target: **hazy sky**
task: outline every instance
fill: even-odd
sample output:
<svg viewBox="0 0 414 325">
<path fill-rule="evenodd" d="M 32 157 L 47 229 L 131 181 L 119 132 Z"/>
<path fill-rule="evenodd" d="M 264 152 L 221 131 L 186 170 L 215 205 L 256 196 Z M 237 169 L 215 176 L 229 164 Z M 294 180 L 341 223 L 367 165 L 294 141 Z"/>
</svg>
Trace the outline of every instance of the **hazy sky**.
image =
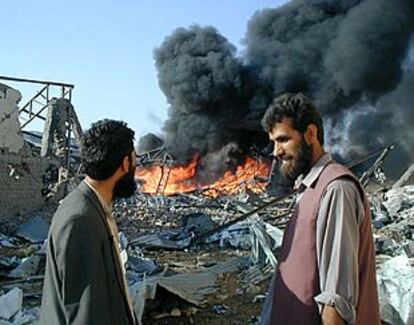
<svg viewBox="0 0 414 325">
<path fill-rule="evenodd" d="M 72 100 L 83 127 L 88 128 L 91 122 L 103 118 L 112 118 L 125 120 L 136 132 L 137 137 L 150 131 L 158 133 L 166 116 L 168 104 L 159 88 L 152 53 L 173 30 L 179 27 L 187 27 L 194 23 L 204 26 L 211 25 L 215 27 L 237 47 L 239 51 L 243 51 L 241 41 L 245 34 L 247 23 L 254 12 L 263 8 L 279 6 L 286 1 L 251 0 L 212 0 L 206 1 L 184 0 L 169 1 L 153 0 L 149 1 L 127 0 L 112 1 L 106 0 L 44 1 L 14 0 L 2 2 L 1 7 L 2 17 L 0 21 L 1 31 L 1 66 L 0 75 L 46 80 L 51 80 L 75 84 Z M 21 106 L 40 89 L 41 85 L 30 86 L 19 83 L 6 82 L 0 81 L 20 90 L 23 96 Z"/>
</svg>

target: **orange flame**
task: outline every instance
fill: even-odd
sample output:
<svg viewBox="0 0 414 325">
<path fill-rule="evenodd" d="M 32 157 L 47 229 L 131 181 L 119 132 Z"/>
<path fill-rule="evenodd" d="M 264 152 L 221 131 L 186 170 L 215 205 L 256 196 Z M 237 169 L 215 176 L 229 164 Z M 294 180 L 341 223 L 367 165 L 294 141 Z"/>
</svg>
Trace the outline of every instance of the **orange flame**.
<svg viewBox="0 0 414 325">
<path fill-rule="evenodd" d="M 198 157 L 196 155 L 187 166 L 176 166 L 169 169 L 166 165 L 163 169 L 161 166 L 154 166 L 143 168 L 137 167 L 136 177 L 142 182 L 141 192 L 151 194 L 157 194 L 170 195 L 196 191 L 200 191 L 204 194 L 211 197 L 216 197 L 221 194 L 227 194 L 234 195 L 245 189 L 248 189 L 256 193 L 263 192 L 267 182 L 262 178 L 267 178 L 270 170 L 270 165 L 267 161 L 257 160 L 247 155 L 244 163 L 238 166 L 235 173 L 228 171 L 218 180 L 209 185 L 203 185 L 197 182 L 195 175 L 197 170 Z"/>
</svg>

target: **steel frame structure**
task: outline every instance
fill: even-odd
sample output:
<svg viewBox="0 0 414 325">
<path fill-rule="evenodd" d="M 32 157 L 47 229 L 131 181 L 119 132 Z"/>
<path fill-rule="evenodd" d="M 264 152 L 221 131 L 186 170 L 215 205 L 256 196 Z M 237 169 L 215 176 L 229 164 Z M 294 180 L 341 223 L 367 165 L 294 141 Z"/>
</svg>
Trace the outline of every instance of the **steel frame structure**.
<svg viewBox="0 0 414 325">
<path fill-rule="evenodd" d="M 72 92 L 75 85 L 53 81 L 20 78 L 5 76 L 0 76 L 0 80 L 25 83 L 44 85 L 34 96 L 30 98 L 28 102 L 19 109 L 19 117 L 21 124 L 21 128 L 22 132 L 26 126 L 31 124 L 35 120 L 46 121 L 46 116 L 48 104 L 50 99 L 57 96 L 66 99 L 71 103 L 72 97 Z M 66 122 L 66 141 L 65 166 L 60 166 L 70 171 L 70 140 L 73 126 L 69 117 L 71 115 L 67 114 L 68 118 Z"/>
</svg>

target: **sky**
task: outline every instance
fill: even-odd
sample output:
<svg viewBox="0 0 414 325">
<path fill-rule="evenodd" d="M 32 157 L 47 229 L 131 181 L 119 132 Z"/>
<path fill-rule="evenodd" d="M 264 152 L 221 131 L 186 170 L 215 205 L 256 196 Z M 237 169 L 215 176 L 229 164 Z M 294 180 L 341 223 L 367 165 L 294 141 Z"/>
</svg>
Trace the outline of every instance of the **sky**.
<svg viewBox="0 0 414 325">
<path fill-rule="evenodd" d="M 149 1 L 129 0 L 110 1 L 106 0 L 78 0 L 66 1 L 44 0 L 37 1 L 25 0 L 2 1 L 1 7 L 2 17 L 0 21 L 1 31 L 1 66 L 0 75 L 5 76 L 54 81 L 75 84 L 72 101 L 83 128 L 88 128 L 92 122 L 104 118 L 124 120 L 136 133 L 136 139 L 148 132 L 159 134 L 164 121 L 167 117 L 168 104 L 158 85 L 157 74 L 153 58 L 153 49 L 157 47 L 178 27 L 188 27 L 195 23 L 201 26 L 212 25 L 235 46 L 239 52 L 243 51 L 242 40 L 245 34 L 248 21 L 257 10 L 279 6 L 288 1 L 248 0 L 213 0 L 205 1 L 183 0 L 153 0 Z M 19 106 L 23 106 L 42 86 L 4 81 L 0 81 L 17 89 L 23 94 Z"/>
</svg>

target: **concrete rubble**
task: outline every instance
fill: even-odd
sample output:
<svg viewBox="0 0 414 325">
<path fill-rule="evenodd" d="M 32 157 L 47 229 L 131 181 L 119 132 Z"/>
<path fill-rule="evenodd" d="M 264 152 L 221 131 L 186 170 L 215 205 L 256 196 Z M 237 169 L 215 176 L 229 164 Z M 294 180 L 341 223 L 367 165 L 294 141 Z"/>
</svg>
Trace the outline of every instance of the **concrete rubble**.
<svg viewBox="0 0 414 325">
<path fill-rule="evenodd" d="M 124 259 L 131 292 L 134 298 L 136 311 L 143 323 L 165 324 L 179 318 L 184 324 L 198 323 L 202 324 L 219 323 L 225 319 L 236 319 L 241 323 L 256 323 L 266 293 L 268 282 L 277 263 L 277 256 L 291 203 L 288 198 L 239 222 L 215 232 L 218 227 L 257 207 L 256 202 L 245 193 L 230 197 L 223 196 L 213 199 L 193 193 L 159 198 L 137 193 L 133 198 L 117 202 L 113 210 L 118 220 Z M 403 187 L 369 193 L 372 209 L 373 221 L 380 221 L 382 226 L 373 228 L 377 252 L 378 280 L 382 319 L 392 324 L 410 324 L 413 318 L 414 256 L 414 185 L 407 185 Z M 0 234 L 0 256 L 1 294 L 6 295 L 16 287 L 23 292 L 23 306 L 19 306 L 20 318 L 34 321 L 40 304 L 44 267 L 44 253 L 41 246 L 44 242 L 45 225 L 37 215 L 29 222 L 20 226 L 14 234 Z M 265 204 L 272 199 L 266 193 L 259 196 Z M 200 241 L 200 235 L 214 230 L 212 234 Z M 29 229 L 32 235 L 28 235 L 23 230 Z M 238 309 L 241 302 L 244 312 Z M 14 324 L 8 317 L 3 319 Z"/>
<path fill-rule="evenodd" d="M 390 324 L 402 325 L 403 324 L 414 324 L 414 269 L 410 264 L 410 262 L 406 255 L 403 254 L 392 258 L 380 266 L 377 276 L 378 280 L 378 285 L 382 319 Z"/>
<path fill-rule="evenodd" d="M 18 313 L 22 306 L 23 298 L 23 294 L 22 290 L 18 288 L 15 288 L 11 290 L 6 294 L 2 295 L 0 298 L 0 319 L 7 320 L 11 319 L 14 315 Z"/>
<path fill-rule="evenodd" d="M 67 98 L 49 98 L 51 84 L 46 84 L 42 91 L 38 92 L 27 104 L 20 108 L 19 103 L 22 97 L 18 90 L 4 84 L 0 84 L 0 181 L 6 190 L 0 192 L 0 224 L 10 219 L 18 218 L 22 219 L 29 214 L 37 212 L 58 202 L 67 192 L 69 179 L 75 176 L 75 172 L 79 166 L 79 152 L 77 144 L 82 132 L 75 110 Z M 43 132 L 25 130 L 23 127 L 30 124 L 38 118 L 44 121 Z M 38 113 L 32 109 L 34 105 L 39 103 L 39 97 L 47 100 L 47 104 Z M 47 117 L 42 116 L 41 112 L 47 108 Z M 29 115 L 22 117 L 23 113 Z M 23 223 L 21 220 L 15 224 Z M 14 225 L 10 225 L 13 231 Z"/>
<path fill-rule="evenodd" d="M 31 242 L 34 243 L 44 242 L 47 237 L 49 226 L 45 220 L 40 217 L 35 216 L 26 223 L 19 226 L 16 232 L 16 236 L 26 239 Z"/>
<path fill-rule="evenodd" d="M 131 198 L 117 201 L 113 210 L 120 232 L 121 257 L 126 267 L 126 273 L 137 316 L 145 324 L 257 324 L 269 281 L 278 262 L 278 255 L 285 226 L 292 212 L 292 196 L 287 195 L 277 200 L 266 192 L 259 195 L 245 189 L 234 195 L 222 193 L 213 198 L 197 191 L 169 196 L 138 193 Z M 45 246 L 49 224 L 59 197 L 59 184 L 74 186 L 80 179 L 67 168 L 78 163 L 78 148 L 66 136 L 67 120 L 74 125 L 73 132 L 78 140 L 82 132 L 72 105 L 67 100 L 55 98 L 48 103 L 48 116 L 42 138 L 34 132 L 23 135 L 18 128 L 17 105 L 20 99 L 18 91 L 0 84 L 0 178 L 15 194 L 0 191 L 2 207 L 0 214 L 0 324 L 35 324 L 39 316 L 45 261 Z M 393 184 L 386 186 L 385 175 L 381 168 L 382 161 L 393 146 L 383 148 L 381 155 L 362 174 L 361 178 L 365 186 L 374 178 L 382 185 L 366 188 L 371 205 L 377 258 L 377 275 L 382 320 L 390 324 L 414 324 L 414 198 L 413 165 Z M 140 164 L 166 163 L 161 149 L 142 155 Z M 11 216 L 25 216 L 16 221 L 14 226 L 10 227 Z M 68 145 L 74 154 L 68 162 Z M 53 194 L 56 200 L 48 201 Z"/>
</svg>

